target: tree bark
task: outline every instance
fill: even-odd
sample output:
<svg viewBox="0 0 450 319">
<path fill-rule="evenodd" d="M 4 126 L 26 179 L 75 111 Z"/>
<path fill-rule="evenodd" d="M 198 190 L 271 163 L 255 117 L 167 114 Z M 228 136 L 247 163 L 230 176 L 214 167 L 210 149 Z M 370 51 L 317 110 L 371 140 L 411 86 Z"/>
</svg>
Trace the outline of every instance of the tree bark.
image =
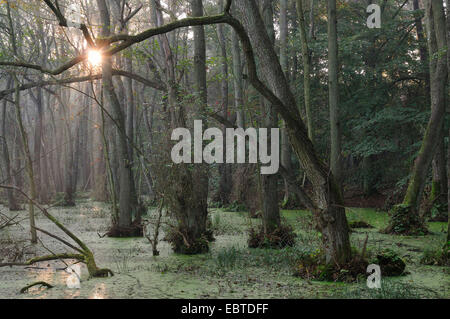
<svg viewBox="0 0 450 319">
<path fill-rule="evenodd" d="M 306 33 L 306 25 L 305 21 L 303 0 L 296 0 L 296 5 L 299 24 L 299 30 L 300 36 L 303 67 L 304 80 L 303 84 L 304 90 L 304 100 L 306 117 L 308 132 L 308 136 L 314 145 L 314 131 L 312 115 L 311 102 L 311 53 L 309 49 L 308 39 Z M 313 0 L 311 2 L 311 6 L 313 6 Z M 311 30 L 313 28 L 311 25 Z"/>
<path fill-rule="evenodd" d="M 432 160 L 439 143 L 439 139 L 442 135 L 445 112 L 446 98 L 447 92 L 446 88 L 447 78 L 447 54 L 443 54 L 447 48 L 446 22 L 442 2 L 426 0 L 426 15 L 428 44 L 430 56 L 434 58 L 430 60 L 430 68 L 431 110 L 431 114 L 418 156 L 415 161 L 408 187 L 402 205 L 394 207 L 393 216 L 395 217 L 400 210 L 404 210 L 404 213 L 410 221 L 415 220 L 416 222 L 409 222 L 404 225 L 398 225 L 398 221 L 394 218 L 391 218 L 389 226 L 387 230 L 395 233 L 409 233 L 414 231 L 413 227 L 420 230 L 422 232 L 425 227 L 418 217 L 418 211 L 422 196 L 424 187 Z M 402 231 L 395 231 L 399 229 Z"/>
<path fill-rule="evenodd" d="M 275 174 L 271 175 L 261 175 L 260 179 L 261 181 L 262 215 L 263 226 L 265 235 L 269 235 L 279 228 L 281 224 L 278 193 L 278 175 Z M 260 4 L 260 9 L 265 26 L 265 30 L 267 30 L 272 48 L 274 48 L 275 42 L 275 33 L 273 21 L 273 2 L 270 0 L 262 0 Z M 278 127 L 278 117 L 274 108 L 269 101 L 265 100 L 262 96 L 261 103 L 263 118 L 263 126 L 269 129 Z M 267 143 L 271 143 L 269 137 Z"/>
<path fill-rule="evenodd" d="M 6 183 L 11 184 L 13 183 L 11 172 L 11 164 L 9 150 L 6 137 L 6 130 L 7 132 L 6 124 L 7 108 L 6 110 L 7 105 L 7 101 L 5 99 L 3 102 L 1 114 L 1 131 L 0 133 L 2 137 L 1 144 L 2 142 L 2 154 L 3 160 L 5 167 Z M 16 211 L 20 209 L 20 207 L 17 202 L 16 197 L 12 189 L 7 189 L 8 207 L 10 211 Z M 11 83 L 11 79 L 8 79 L 7 87 L 9 87 Z"/>
<path fill-rule="evenodd" d="M 243 77 L 241 55 L 241 51 L 238 37 L 233 30 L 231 37 L 232 37 L 232 48 L 233 70 L 234 98 L 234 104 L 236 112 L 236 125 L 241 128 L 245 128 L 244 106 L 243 89 L 243 85 L 242 81 Z"/>
<path fill-rule="evenodd" d="M 338 75 L 338 49 L 337 28 L 336 5 L 336 0 L 328 0 L 328 68 L 329 98 L 330 120 L 331 151 L 330 158 L 330 163 L 331 171 L 335 177 L 336 183 L 341 184 L 341 135 L 339 111 L 339 98 Z"/>
<path fill-rule="evenodd" d="M 317 209 L 314 213 L 318 229 L 322 232 L 322 237 L 327 263 L 336 263 L 343 264 L 351 258 L 351 251 L 347 221 L 340 189 L 326 165 L 319 159 L 307 134 L 306 128 L 301 119 L 294 96 L 291 91 L 282 70 L 275 52 L 265 29 L 264 24 L 258 12 L 255 0 L 237 0 L 233 2 L 242 13 L 242 22 L 250 39 L 253 49 L 260 62 L 259 70 L 266 80 L 269 89 L 274 93 L 275 97 L 269 92 L 255 79 L 251 78 L 252 84 L 262 93 L 273 101 L 278 99 L 282 104 L 277 101 L 274 105 L 286 122 L 292 147 L 313 186 Z"/>
<path fill-rule="evenodd" d="M 224 29 L 225 25 L 220 23 L 217 27 L 218 39 L 219 37 L 220 54 L 222 59 L 221 68 L 222 75 L 221 86 L 221 92 L 222 102 L 221 106 L 222 114 L 223 118 L 228 119 L 229 116 L 228 111 L 228 107 L 229 101 L 228 96 L 229 92 L 228 77 L 228 70 L 227 51 L 225 31 Z M 230 202 L 229 196 L 230 197 L 232 183 L 231 172 L 231 164 L 224 163 L 219 166 L 220 177 L 219 184 L 218 196 L 216 196 L 222 205 L 228 205 Z M 222 11 L 224 6 L 223 0 L 219 0 L 219 7 Z M 223 136 L 226 136 L 226 126 L 224 125 L 222 129 Z M 222 149 L 226 149 L 226 141 L 224 138 L 224 148 Z"/>
<path fill-rule="evenodd" d="M 130 228 L 133 216 L 139 217 L 136 194 L 134 190 L 134 180 L 131 165 L 131 159 L 128 150 L 128 141 L 126 133 L 125 115 L 122 109 L 114 88 L 112 78 L 112 69 L 111 58 L 104 56 L 102 63 L 102 73 L 103 87 L 107 103 L 111 106 L 113 116 L 118 136 L 118 147 L 119 173 L 120 192 L 119 195 L 119 215 L 118 226 L 122 228 Z M 102 24 L 101 37 L 107 37 L 110 33 L 110 17 L 105 0 L 97 0 Z"/>
<path fill-rule="evenodd" d="M 18 88 L 19 82 L 15 74 L 15 85 L 16 89 L 15 98 L 16 120 L 21 134 L 23 147 L 23 152 L 25 156 L 26 166 L 26 170 L 28 175 L 29 185 L 30 192 L 29 192 L 31 200 L 29 200 L 29 216 L 31 239 L 31 243 L 37 243 L 37 235 L 35 227 L 35 218 L 34 205 L 33 201 L 36 200 L 36 187 L 34 179 L 33 164 L 28 141 L 28 137 L 23 124 L 21 111 L 20 100 L 20 92 Z"/>
</svg>

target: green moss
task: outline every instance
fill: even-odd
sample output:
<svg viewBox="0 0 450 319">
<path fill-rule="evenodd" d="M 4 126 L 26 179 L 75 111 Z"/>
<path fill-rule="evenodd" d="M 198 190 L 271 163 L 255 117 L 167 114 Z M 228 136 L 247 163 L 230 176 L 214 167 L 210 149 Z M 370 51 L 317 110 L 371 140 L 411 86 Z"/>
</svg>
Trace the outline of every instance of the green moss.
<svg viewBox="0 0 450 319">
<path fill-rule="evenodd" d="M 410 205 L 406 204 L 400 204 L 393 207 L 390 213 L 390 219 L 388 227 L 387 227 L 384 232 L 399 235 L 426 235 L 428 232 L 426 225 L 424 221 L 414 209 Z"/>
<path fill-rule="evenodd" d="M 380 266 L 382 275 L 387 277 L 392 276 L 399 276 L 404 274 L 406 265 L 402 258 L 394 251 L 390 249 L 384 249 L 376 254 L 375 258 L 369 261 L 372 264 L 376 264 Z"/>
</svg>

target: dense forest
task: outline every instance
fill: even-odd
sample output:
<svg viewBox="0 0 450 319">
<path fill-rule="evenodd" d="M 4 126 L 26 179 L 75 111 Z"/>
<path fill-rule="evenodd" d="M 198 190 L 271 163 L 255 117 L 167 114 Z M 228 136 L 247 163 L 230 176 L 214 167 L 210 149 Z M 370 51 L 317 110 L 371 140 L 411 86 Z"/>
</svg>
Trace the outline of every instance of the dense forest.
<svg viewBox="0 0 450 319">
<path fill-rule="evenodd" d="M 449 226 L 450 170 L 448 77 L 450 70 L 450 0 L 74 0 L 2 0 L 0 10 L 0 298 L 450 298 L 450 230 Z"/>
</svg>

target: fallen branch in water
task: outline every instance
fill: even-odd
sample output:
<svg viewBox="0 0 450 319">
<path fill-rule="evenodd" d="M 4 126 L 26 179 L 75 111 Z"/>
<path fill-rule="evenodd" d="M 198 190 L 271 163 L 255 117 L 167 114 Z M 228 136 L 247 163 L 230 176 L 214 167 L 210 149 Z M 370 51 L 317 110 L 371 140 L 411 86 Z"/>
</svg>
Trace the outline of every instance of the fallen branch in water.
<svg viewBox="0 0 450 319">
<path fill-rule="evenodd" d="M 4 214 L 0 213 L 0 230 L 4 228 L 9 227 L 14 225 L 18 225 L 20 222 L 24 220 L 25 219 L 20 220 L 17 220 L 18 214 L 11 218 L 7 216 Z"/>
<path fill-rule="evenodd" d="M 41 287 L 44 286 L 49 289 L 53 288 L 53 286 L 52 285 L 47 283 L 43 281 L 38 281 L 40 282 L 31 283 L 33 284 L 28 285 L 20 290 L 20 293 L 24 293 L 30 289 L 31 288 L 35 286 L 40 285 Z"/>
<path fill-rule="evenodd" d="M 79 254 L 70 254 L 66 253 L 62 254 L 55 254 L 32 258 L 24 263 L 0 263 L 0 267 L 11 266 L 28 266 L 38 262 L 65 259 L 75 259 L 86 264 L 90 277 L 108 277 L 109 275 L 114 276 L 113 272 L 109 269 L 101 269 L 97 267 L 92 251 L 82 241 L 63 225 L 43 207 L 39 205 L 36 201 L 32 199 L 24 192 L 20 189 L 14 186 L 0 185 L 0 188 L 15 190 L 20 193 L 29 200 L 52 222 L 76 243 L 81 248 L 78 248 L 59 237 L 39 228 L 35 228 L 38 230 L 61 242 L 67 246 L 79 252 Z"/>
</svg>

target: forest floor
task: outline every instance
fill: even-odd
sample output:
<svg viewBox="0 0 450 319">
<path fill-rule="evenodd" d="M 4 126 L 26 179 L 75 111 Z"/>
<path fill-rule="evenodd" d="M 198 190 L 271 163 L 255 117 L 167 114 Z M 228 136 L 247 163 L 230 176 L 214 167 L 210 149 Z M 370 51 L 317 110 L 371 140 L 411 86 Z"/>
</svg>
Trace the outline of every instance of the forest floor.
<svg viewBox="0 0 450 319">
<path fill-rule="evenodd" d="M 173 254 L 168 243 L 164 241 L 159 242 L 160 257 L 153 257 L 150 242 L 145 238 L 116 239 L 98 236 L 105 233 L 110 222 L 108 205 L 85 199 L 78 202 L 75 208 L 51 208 L 50 212 L 85 242 L 94 253 L 98 266 L 111 268 L 115 273 L 114 277 L 89 280 L 87 270 L 83 265 L 80 289 L 68 289 L 66 285 L 67 273 L 62 270 L 65 266 L 61 261 L 39 263 L 31 267 L 0 267 L 0 298 L 450 298 L 450 279 L 448 267 L 420 265 L 420 259 L 424 251 L 443 247 L 447 223 L 429 223 L 431 234 L 421 237 L 383 235 L 378 231 L 387 225 L 388 217 L 386 213 L 364 208 L 347 208 L 349 222 L 362 219 L 376 228 L 352 230 L 351 239 L 353 247 L 361 249 L 368 234 L 368 253 L 388 248 L 397 252 L 406 263 L 407 275 L 397 277 L 383 278 L 382 290 L 367 289 L 365 280 L 355 283 L 335 283 L 304 280 L 293 276 L 297 256 L 300 252 L 313 251 L 319 247 L 320 235 L 313 230 L 311 214 L 303 211 L 283 211 L 284 222 L 292 225 L 298 236 L 296 246 L 280 250 L 247 248 L 247 232 L 250 227 L 259 224 L 258 220 L 249 218 L 247 212 L 227 212 L 220 209 L 211 209 L 211 220 L 215 233 L 216 241 L 211 244 L 211 251 L 207 254 L 195 256 L 184 256 Z M 0 232 L 0 262 L 8 262 L 15 254 L 18 261 L 53 252 L 65 252 L 66 247 L 45 235 L 39 236 L 43 243 L 31 246 L 28 241 L 29 236 L 27 223 L 23 221 L 19 226 L 8 227 Z M 32 288 L 26 295 L 18 293 L 21 288 L 35 281 L 44 281 L 56 286 L 51 289 Z M 40 213 L 37 219 L 37 226 L 59 235 L 64 235 Z M 0 206 L 2 213 L 14 216 L 5 207 Z M 27 213 L 23 210 L 20 214 L 26 217 Z"/>
</svg>

